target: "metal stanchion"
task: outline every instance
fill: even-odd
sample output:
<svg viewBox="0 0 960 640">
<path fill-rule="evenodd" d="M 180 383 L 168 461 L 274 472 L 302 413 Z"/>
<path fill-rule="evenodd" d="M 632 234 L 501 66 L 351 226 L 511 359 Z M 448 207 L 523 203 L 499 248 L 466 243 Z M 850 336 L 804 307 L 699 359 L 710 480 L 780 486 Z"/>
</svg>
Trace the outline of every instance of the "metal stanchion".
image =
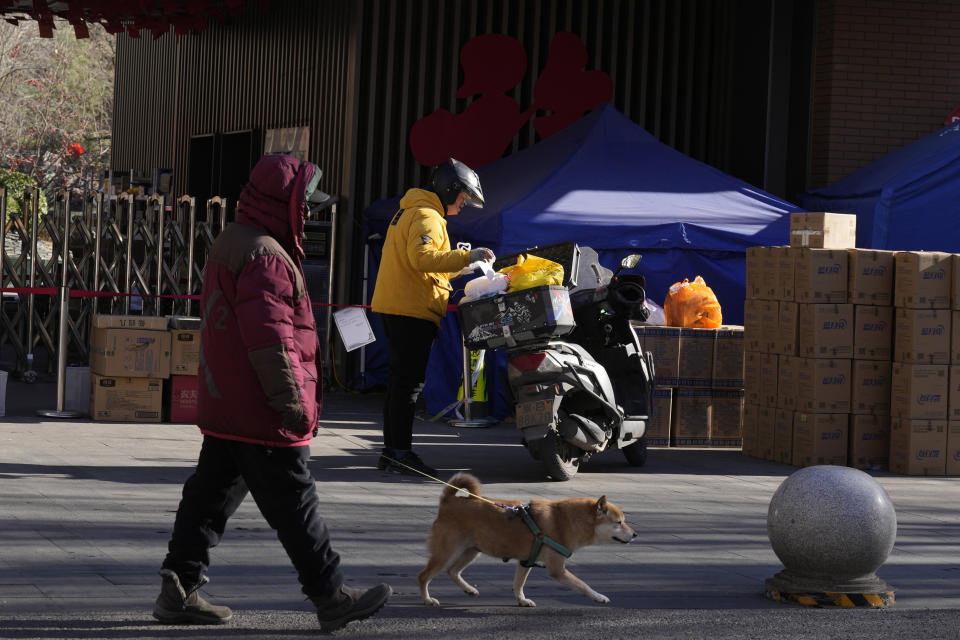
<svg viewBox="0 0 960 640">
<path fill-rule="evenodd" d="M 450 426 L 471 428 L 488 427 L 497 422 L 497 420 L 487 417 L 472 418 L 472 411 L 473 379 L 470 369 L 470 350 L 468 349 L 462 335 L 463 370 L 462 368 L 463 380 L 463 419 L 454 419 L 449 422 Z M 482 358 L 478 358 L 477 368 L 481 366 Z"/>
<path fill-rule="evenodd" d="M 68 321 L 70 294 L 70 290 L 67 286 L 70 256 L 69 251 L 69 241 L 71 230 L 71 216 L 68 197 L 66 208 L 64 212 L 64 233 L 62 246 L 61 283 L 59 290 L 60 305 L 59 312 L 59 332 L 57 350 L 58 359 L 57 378 L 57 404 L 55 410 L 37 410 L 37 415 L 45 417 L 60 418 L 76 418 L 82 416 L 80 412 L 72 410 L 64 410 L 67 354 L 69 349 L 68 332 Z"/>
</svg>

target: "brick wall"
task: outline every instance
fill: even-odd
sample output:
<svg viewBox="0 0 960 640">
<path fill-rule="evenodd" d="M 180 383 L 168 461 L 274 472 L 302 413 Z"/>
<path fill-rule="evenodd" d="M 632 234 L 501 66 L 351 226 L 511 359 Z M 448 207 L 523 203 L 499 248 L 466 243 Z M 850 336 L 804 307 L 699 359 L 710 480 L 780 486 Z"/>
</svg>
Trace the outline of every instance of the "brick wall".
<svg viewBox="0 0 960 640">
<path fill-rule="evenodd" d="M 940 128 L 944 120 L 960 101 L 960 2 L 951 0 L 817 0 L 817 26 L 814 67 L 809 189 L 819 188 L 847 175 L 890 151 L 916 140 Z"/>
</svg>

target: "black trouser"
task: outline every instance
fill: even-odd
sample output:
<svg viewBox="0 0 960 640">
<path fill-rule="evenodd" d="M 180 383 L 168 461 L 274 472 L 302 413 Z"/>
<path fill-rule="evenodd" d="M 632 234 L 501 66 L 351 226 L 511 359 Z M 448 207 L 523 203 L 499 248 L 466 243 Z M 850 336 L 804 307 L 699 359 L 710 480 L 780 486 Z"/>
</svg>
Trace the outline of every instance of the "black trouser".
<svg viewBox="0 0 960 640">
<path fill-rule="evenodd" d="M 307 465 L 310 455 L 309 446 L 269 447 L 204 436 L 196 471 L 185 483 L 163 568 L 176 572 L 186 588 L 198 583 L 210 564 L 209 550 L 220 542 L 228 519 L 240 505 L 249 491 L 269 525 L 273 528 L 297 571 L 303 592 L 309 596 L 326 596 L 339 589 L 343 581 L 339 568 L 339 555 L 330 547 L 328 530 L 319 513 L 319 500 L 312 475 Z"/>
<path fill-rule="evenodd" d="M 385 402 L 383 431 L 385 448 L 397 450 L 408 450 L 412 448 L 412 432 L 416 401 L 422 389 L 431 348 L 438 331 L 437 325 L 431 321 L 405 316 L 382 314 L 381 318 L 389 344 L 389 380 Z"/>
</svg>

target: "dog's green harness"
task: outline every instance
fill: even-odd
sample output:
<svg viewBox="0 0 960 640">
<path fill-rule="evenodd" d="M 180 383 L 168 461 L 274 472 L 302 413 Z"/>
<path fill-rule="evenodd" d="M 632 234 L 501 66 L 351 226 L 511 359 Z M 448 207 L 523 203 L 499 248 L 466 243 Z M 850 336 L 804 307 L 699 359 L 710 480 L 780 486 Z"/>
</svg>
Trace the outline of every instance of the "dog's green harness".
<svg viewBox="0 0 960 640">
<path fill-rule="evenodd" d="M 570 550 L 555 540 L 546 535 L 542 531 L 533 519 L 530 512 L 531 504 L 524 505 L 512 506 L 501 505 L 508 513 L 508 517 L 515 517 L 519 515 L 523 521 L 528 527 L 534 536 L 534 539 L 530 554 L 527 560 L 519 562 L 521 566 L 528 567 L 543 566 L 537 565 L 536 561 L 543 546 L 546 545 L 567 559 L 573 554 Z"/>
</svg>

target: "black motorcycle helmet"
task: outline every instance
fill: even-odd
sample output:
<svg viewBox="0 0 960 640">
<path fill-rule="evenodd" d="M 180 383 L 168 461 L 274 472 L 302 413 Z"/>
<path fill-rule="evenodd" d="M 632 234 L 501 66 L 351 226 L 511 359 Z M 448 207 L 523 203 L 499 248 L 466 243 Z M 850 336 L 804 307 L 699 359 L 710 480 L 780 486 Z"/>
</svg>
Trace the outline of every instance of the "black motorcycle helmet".
<svg viewBox="0 0 960 640">
<path fill-rule="evenodd" d="M 471 168 L 455 159 L 451 158 L 434 169 L 430 182 L 431 190 L 438 195 L 444 207 L 454 203 L 461 192 L 466 195 L 465 204 L 474 207 L 481 207 L 485 204 L 481 186 L 478 176 Z"/>
</svg>

